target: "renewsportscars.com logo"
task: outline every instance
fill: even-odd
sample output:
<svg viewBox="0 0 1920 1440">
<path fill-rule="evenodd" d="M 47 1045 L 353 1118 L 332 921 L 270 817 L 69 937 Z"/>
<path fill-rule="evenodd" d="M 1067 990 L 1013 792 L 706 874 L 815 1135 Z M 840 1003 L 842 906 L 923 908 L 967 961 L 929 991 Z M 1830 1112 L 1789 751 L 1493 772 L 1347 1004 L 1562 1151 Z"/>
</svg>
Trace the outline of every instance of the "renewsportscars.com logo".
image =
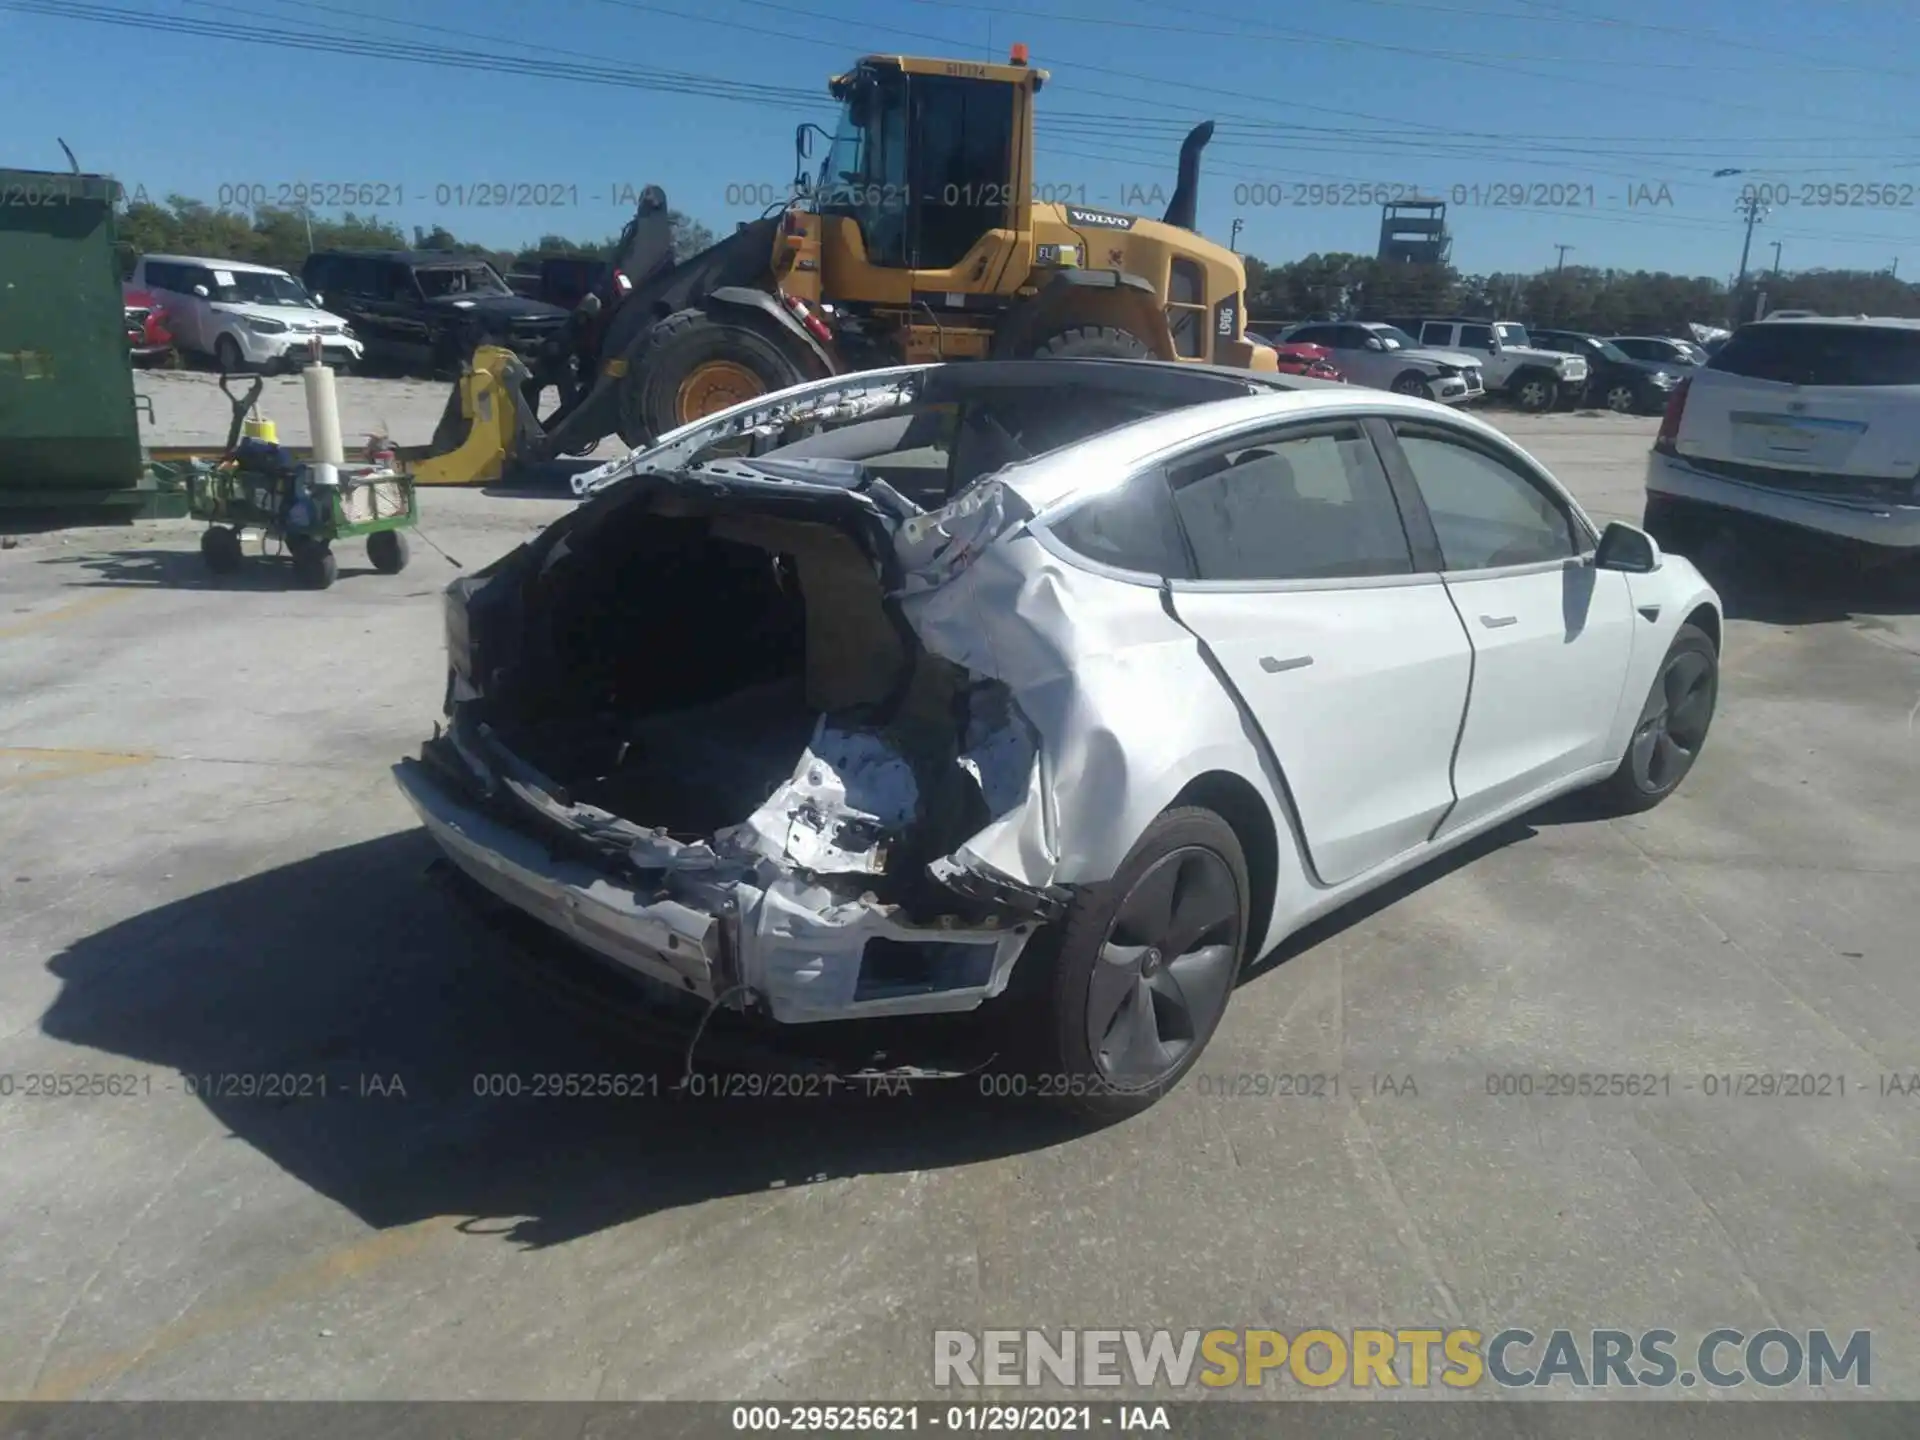
<svg viewBox="0 0 1920 1440">
<path fill-rule="evenodd" d="M 1492 1332 L 1431 1328 L 1279 1331 L 1274 1329 L 1148 1330 L 943 1330 L 934 1332 L 933 1379 L 937 1387 L 1019 1387 L 1250 1388 L 1294 1384 L 1318 1390 L 1341 1385 L 1361 1389 L 1505 1387 L 1642 1388 L 1871 1386 L 1871 1331 L 1853 1331 L 1837 1344 L 1834 1331 L 1716 1329 L 1687 1344 L 1672 1330 L 1557 1329 L 1541 1334 L 1518 1327 Z"/>
</svg>

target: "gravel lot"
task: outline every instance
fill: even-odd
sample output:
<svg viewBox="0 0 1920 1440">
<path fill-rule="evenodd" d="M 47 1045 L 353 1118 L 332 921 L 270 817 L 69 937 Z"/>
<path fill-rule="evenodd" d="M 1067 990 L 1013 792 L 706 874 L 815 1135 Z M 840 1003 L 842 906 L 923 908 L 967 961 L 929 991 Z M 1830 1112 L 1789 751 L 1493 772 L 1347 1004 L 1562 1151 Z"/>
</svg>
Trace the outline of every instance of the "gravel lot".
<svg viewBox="0 0 1920 1440">
<path fill-rule="evenodd" d="M 456 568 L 422 544 L 403 575 L 378 576 L 349 548 L 332 592 L 300 593 L 264 564 L 222 589 L 207 583 L 187 521 L 25 536 L 0 562 L 0 1074 L 15 1077 L 0 1104 L 0 1398 L 882 1398 L 931 1394 L 931 1329 L 993 1326 L 1526 1326 L 1872 1330 L 1875 1392 L 1920 1400 L 1920 1097 L 1878 1094 L 1879 1076 L 1920 1071 L 1920 602 L 1826 580 L 1739 601 L 1709 750 L 1677 798 L 1646 817 L 1603 824 L 1535 815 L 1271 956 L 1242 987 L 1202 1070 L 1342 1076 L 1337 1100 L 1222 1098 L 1191 1082 L 1137 1121 L 1079 1137 L 957 1085 L 878 1099 L 587 1102 L 480 1099 L 474 1076 L 667 1071 L 661 1056 L 514 963 L 514 946 L 422 878 L 430 856 L 386 770 L 433 728 L 442 692 L 438 592 Z M 1603 518 L 1634 518 L 1651 420 L 1583 415 L 1504 420 Z M 427 491 L 424 533 L 472 569 L 563 511 L 564 499 Z M 1491 1098 L 1489 1074 L 1668 1073 L 1671 1094 L 1634 1100 Z M 384 418 L 402 443 L 426 438 L 445 391 L 345 380 L 346 434 Z M 218 438 L 225 426 L 201 376 L 150 375 L 159 444 Z M 1747 1072 L 1845 1075 L 1843 1099 L 1705 1098 L 1702 1076 Z M 328 1095 L 287 1103 L 226 1094 L 223 1075 L 325 1076 Z M 31 1075 L 136 1077 L 130 1096 L 29 1098 Z M 284 440 L 303 440 L 296 384 L 268 401 Z"/>
</svg>

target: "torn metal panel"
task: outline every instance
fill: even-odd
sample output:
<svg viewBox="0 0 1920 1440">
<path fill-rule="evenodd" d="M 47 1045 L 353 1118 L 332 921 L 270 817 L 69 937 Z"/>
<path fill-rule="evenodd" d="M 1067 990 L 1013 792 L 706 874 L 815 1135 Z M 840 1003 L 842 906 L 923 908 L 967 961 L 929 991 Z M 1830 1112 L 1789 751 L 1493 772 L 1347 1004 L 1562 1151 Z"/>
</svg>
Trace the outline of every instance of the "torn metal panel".
<svg viewBox="0 0 1920 1440">
<path fill-rule="evenodd" d="M 884 873 L 888 840 L 906 830 L 920 814 L 919 788 L 912 766 L 875 732 L 840 728 L 822 716 L 790 779 L 742 825 L 721 833 L 720 842 L 750 845 L 766 858 L 819 874 Z"/>
<path fill-rule="evenodd" d="M 798 424 L 833 424 L 877 416 L 915 401 L 923 376 L 937 366 L 919 365 L 871 371 L 852 376 L 839 376 L 780 392 L 776 397 L 748 401 L 675 430 L 617 460 L 573 478 L 571 487 L 577 496 L 591 495 L 629 476 L 645 472 L 674 471 L 695 463 L 704 452 L 723 442 L 756 436 L 775 436 Z"/>
<path fill-rule="evenodd" d="M 1003 990 L 1014 963 L 1036 927 L 1032 920 L 992 927 L 916 926 L 902 922 L 894 910 L 869 900 L 837 901 L 833 893 L 793 876 L 782 876 L 764 891 L 743 920 L 740 953 L 742 979 L 764 997 L 774 1020 L 791 1023 L 872 1015 L 965 1011 Z M 924 977 L 893 992 L 861 997 L 861 984 L 871 947 L 878 940 L 919 947 L 927 962 Z M 977 952 L 977 962 L 955 953 L 966 948 Z"/>
</svg>

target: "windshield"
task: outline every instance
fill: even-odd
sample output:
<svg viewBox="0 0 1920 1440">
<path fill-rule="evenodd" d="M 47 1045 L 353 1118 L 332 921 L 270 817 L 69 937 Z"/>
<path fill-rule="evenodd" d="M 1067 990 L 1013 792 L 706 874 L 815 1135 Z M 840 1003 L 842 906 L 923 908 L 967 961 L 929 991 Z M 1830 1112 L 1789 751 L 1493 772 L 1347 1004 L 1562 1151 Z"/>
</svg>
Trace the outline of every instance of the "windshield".
<svg viewBox="0 0 1920 1440">
<path fill-rule="evenodd" d="M 299 281 L 288 275 L 276 272 L 254 271 L 217 272 L 213 298 L 223 302 L 297 306 L 309 308 L 318 308 L 311 296 Z"/>
<path fill-rule="evenodd" d="M 1371 333 L 1376 337 L 1382 340 L 1388 350 L 1407 348 L 1414 348 L 1417 342 L 1404 331 L 1396 327 L 1383 325 L 1372 328 Z"/>
<path fill-rule="evenodd" d="M 1512 347 L 1529 347 L 1531 342 L 1524 326 L 1512 323 L 1502 323 L 1493 327 L 1503 346 Z"/>
<path fill-rule="evenodd" d="M 510 294 L 510 288 L 485 264 L 420 269 L 415 272 L 421 293 L 428 298 L 451 296 Z"/>
</svg>

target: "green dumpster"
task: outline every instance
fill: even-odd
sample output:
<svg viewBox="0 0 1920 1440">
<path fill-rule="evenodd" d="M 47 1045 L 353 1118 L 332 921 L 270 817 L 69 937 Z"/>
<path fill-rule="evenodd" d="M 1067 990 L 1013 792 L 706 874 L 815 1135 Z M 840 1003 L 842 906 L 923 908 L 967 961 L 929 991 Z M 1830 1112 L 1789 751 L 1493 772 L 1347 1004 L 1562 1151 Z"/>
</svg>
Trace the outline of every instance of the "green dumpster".
<svg viewBox="0 0 1920 1440">
<path fill-rule="evenodd" d="M 114 205 L 119 187 L 106 176 L 0 169 L 0 507 L 59 509 L 82 505 L 142 506 L 143 463 L 115 242 Z"/>
</svg>

